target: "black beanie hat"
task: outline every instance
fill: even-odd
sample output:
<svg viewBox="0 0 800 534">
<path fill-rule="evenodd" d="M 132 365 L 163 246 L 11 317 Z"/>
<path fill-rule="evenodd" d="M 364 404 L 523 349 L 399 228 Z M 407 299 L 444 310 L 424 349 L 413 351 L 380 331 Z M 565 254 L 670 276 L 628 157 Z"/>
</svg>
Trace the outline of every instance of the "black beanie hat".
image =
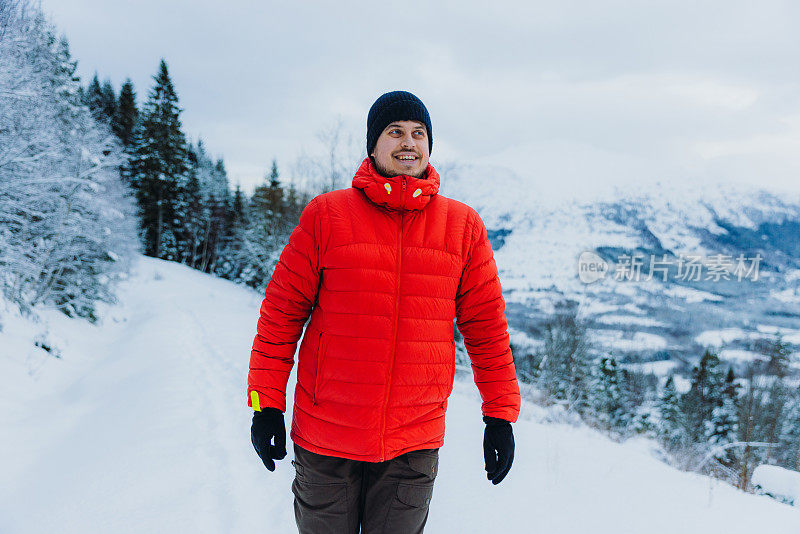
<svg viewBox="0 0 800 534">
<path fill-rule="evenodd" d="M 369 110 L 367 121 L 367 156 L 372 153 L 378 138 L 386 127 L 394 121 L 413 120 L 423 123 L 427 129 L 429 152 L 432 152 L 433 137 L 430 117 L 427 109 L 420 99 L 411 93 L 404 91 L 392 91 L 384 94 L 378 98 Z"/>
</svg>

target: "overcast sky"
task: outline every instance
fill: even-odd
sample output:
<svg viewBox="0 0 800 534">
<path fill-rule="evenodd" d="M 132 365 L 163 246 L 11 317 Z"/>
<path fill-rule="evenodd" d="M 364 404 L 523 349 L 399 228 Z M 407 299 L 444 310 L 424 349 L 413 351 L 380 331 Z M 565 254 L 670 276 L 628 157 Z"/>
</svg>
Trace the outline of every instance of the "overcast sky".
<svg viewBox="0 0 800 534">
<path fill-rule="evenodd" d="M 96 71 L 119 87 L 126 77 L 133 79 L 140 102 L 145 98 L 161 57 L 166 59 L 181 101 L 185 131 L 192 140 L 202 137 L 212 154 L 224 157 L 232 181 L 248 189 L 261 180 L 273 157 L 287 170 L 302 150 L 315 151 L 316 133 L 340 117 L 362 145 L 367 109 L 381 93 L 399 88 L 412 91 L 426 103 L 432 118 L 434 141 L 431 163 L 480 162 L 507 165 L 535 185 L 556 184 L 565 190 L 637 180 L 737 180 L 800 191 L 800 2 L 679 1 L 611 2 L 598 0 L 546 2 L 303 2 L 163 0 L 112 2 L 105 0 L 42 0 L 43 8 L 69 40 L 84 81 Z"/>
</svg>

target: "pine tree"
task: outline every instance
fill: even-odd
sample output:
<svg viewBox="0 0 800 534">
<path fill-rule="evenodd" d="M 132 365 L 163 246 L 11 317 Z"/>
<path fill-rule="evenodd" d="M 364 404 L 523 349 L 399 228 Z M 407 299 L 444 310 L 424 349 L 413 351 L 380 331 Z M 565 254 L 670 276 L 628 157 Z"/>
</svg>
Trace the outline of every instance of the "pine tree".
<svg viewBox="0 0 800 534">
<path fill-rule="evenodd" d="M 706 442 L 705 430 L 707 422 L 711 420 L 714 409 L 722 404 L 723 378 L 720 368 L 720 362 L 716 354 L 706 350 L 700 360 L 699 365 L 694 368 L 690 390 L 682 398 L 682 410 L 686 416 L 691 439 L 695 442 Z"/>
<path fill-rule="evenodd" d="M 252 196 L 247 200 L 238 185 L 228 203 L 230 207 L 229 216 L 230 223 L 220 248 L 219 258 L 215 265 L 214 272 L 224 277 L 260 290 L 266 287 L 280 252 L 287 242 L 289 234 L 298 223 L 300 213 L 310 199 L 308 194 L 297 191 L 291 183 L 286 193 L 279 178 L 277 164 L 274 160 L 270 170 L 265 176 L 264 182 L 256 187 Z"/>
<path fill-rule="evenodd" d="M 766 373 L 774 375 L 781 379 L 787 376 L 791 362 L 790 357 L 792 351 L 788 343 L 784 341 L 782 336 L 779 334 L 774 341 L 768 343 L 762 352 L 769 358 L 766 367 Z"/>
<path fill-rule="evenodd" d="M 738 388 L 732 368 L 729 367 L 722 393 L 722 403 L 714 408 L 710 420 L 706 422 L 706 435 L 710 445 L 715 448 L 737 441 L 738 429 Z M 735 451 L 729 450 L 719 451 L 715 454 L 716 459 L 726 467 L 731 467 L 737 462 Z"/>
<path fill-rule="evenodd" d="M 189 155 L 191 175 L 186 192 L 186 197 L 189 204 L 184 229 L 187 235 L 187 245 L 185 249 L 185 257 L 181 261 L 195 268 L 208 272 L 213 271 L 217 257 L 229 224 L 228 208 L 230 201 L 230 191 L 223 161 L 219 159 L 215 163 L 209 156 L 201 139 L 195 147 L 190 147 Z"/>
<path fill-rule="evenodd" d="M 243 269 L 242 252 L 243 238 L 248 222 L 246 198 L 238 183 L 233 194 L 229 199 L 226 208 L 226 222 L 224 234 L 221 238 L 218 255 L 213 264 L 213 272 L 218 276 L 237 282 L 242 282 L 240 275 Z M 223 173 L 225 168 L 218 162 Z"/>
<path fill-rule="evenodd" d="M 246 225 L 247 221 L 246 204 L 244 195 L 239 184 L 237 184 L 234 193 L 232 204 L 233 223 L 237 222 L 242 225 Z"/>
<path fill-rule="evenodd" d="M 563 301 L 556 304 L 555 315 L 544 324 L 544 336 L 543 357 L 539 365 L 540 371 L 538 386 L 556 400 L 563 401 L 571 408 L 582 414 L 591 409 L 589 398 L 591 375 L 591 360 L 588 353 L 587 330 L 585 323 L 578 316 L 577 303 L 573 301 Z"/>
<path fill-rule="evenodd" d="M 121 88 L 119 98 L 117 102 L 115 114 L 112 123 L 112 128 L 114 132 L 120 140 L 124 148 L 128 150 L 132 143 L 135 129 L 138 121 L 139 114 L 136 102 L 136 97 L 133 85 L 130 79 L 126 79 Z"/>
<path fill-rule="evenodd" d="M 310 195 L 299 193 L 294 183 L 295 182 L 290 182 L 288 189 L 286 192 L 285 205 L 285 218 L 289 221 L 298 221 L 303 208 L 307 205 L 310 200 Z"/>
<path fill-rule="evenodd" d="M 95 118 L 100 121 L 104 120 L 103 113 L 104 109 L 103 98 L 103 92 L 96 71 L 91 81 L 83 93 L 85 103 L 89 108 Z"/>
<path fill-rule="evenodd" d="M 117 98 L 113 86 L 109 80 L 105 80 L 101 89 L 100 101 L 102 114 L 107 123 L 111 123 L 116 114 L 117 106 Z"/>
<path fill-rule="evenodd" d="M 674 382 L 674 378 L 671 374 L 667 379 L 665 383 L 658 407 L 660 419 L 657 428 L 657 433 L 668 450 L 676 450 L 683 446 L 686 440 L 685 423 L 685 419 L 681 409 L 680 397 Z"/>
<path fill-rule="evenodd" d="M 83 93 L 84 103 L 88 105 L 95 119 L 104 124 L 111 124 L 117 108 L 116 97 L 112 84 L 109 80 L 105 80 L 102 86 L 99 81 L 97 73 L 95 73 L 93 78 L 86 90 Z"/>
<path fill-rule="evenodd" d="M 273 161 L 270 173 L 265 178 L 265 183 L 256 187 L 250 202 L 250 210 L 253 215 L 257 217 L 263 217 L 264 227 L 273 234 L 279 230 L 280 226 L 280 222 L 284 212 L 284 193 L 280 184 L 277 163 L 274 159 Z"/>
<path fill-rule="evenodd" d="M 210 212 L 211 222 L 208 232 L 207 249 L 203 256 L 203 263 L 200 268 L 205 272 L 214 272 L 224 244 L 225 236 L 229 235 L 232 217 L 231 210 L 232 200 L 228 177 L 223 161 L 220 157 L 214 164 L 212 174 L 212 179 L 208 189 L 209 193 L 206 203 Z"/>
<path fill-rule="evenodd" d="M 187 142 L 181 126 L 178 97 L 168 73 L 166 62 L 162 58 L 158 72 L 154 77 L 155 83 L 141 112 L 141 119 L 137 128 L 130 162 L 131 178 L 136 190 L 141 216 L 145 242 L 145 254 L 165 259 L 176 260 L 181 257 L 178 240 L 182 225 L 187 215 L 187 204 L 185 192 L 189 179 L 189 167 Z"/>
<path fill-rule="evenodd" d="M 196 150 L 189 144 L 187 157 L 189 164 L 189 177 L 185 187 L 181 192 L 181 200 L 186 206 L 180 221 L 181 244 L 179 245 L 180 253 L 179 261 L 193 268 L 197 268 L 203 245 L 206 241 L 207 226 L 206 222 L 209 218 L 203 200 L 199 178 L 198 157 Z"/>
<path fill-rule="evenodd" d="M 600 357 L 595 366 L 592 379 L 591 400 L 596 416 L 604 427 L 608 430 L 622 427 L 624 422 L 624 415 L 623 400 L 619 380 L 618 365 L 613 355 Z"/>
<path fill-rule="evenodd" d="M 277 164 L 277 160 L 273 159 L 271 168 L 269 176 L 269 181 L 270 187 L 275 188 L 279 186 L 279 174 Z"/>
<path fill-rule="evenodd" d="M 264 182 L 256 187 L 249 201 L 247 210 L 248 216 L 248 223 L 242 234 L 241 261 L 244 266 L 239 276 L 244 283 L 257 288 L 268 279 L 288 236 L 285 231 L 288 226 L 287 221 L 283 216 L 283 191 L 279 183 L 276 164 L 273 160 L 272 171 L 265 176 Z"/>
</svg>

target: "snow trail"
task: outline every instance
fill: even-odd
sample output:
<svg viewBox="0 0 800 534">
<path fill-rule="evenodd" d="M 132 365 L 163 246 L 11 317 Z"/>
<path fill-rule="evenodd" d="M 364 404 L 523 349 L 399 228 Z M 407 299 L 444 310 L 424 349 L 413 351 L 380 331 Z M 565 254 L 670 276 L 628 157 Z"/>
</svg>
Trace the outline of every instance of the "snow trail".
<svg viewBox="0 0 800 534">
<path fill-rule="evenodd" d="M 245 397 L 247 367 L 261 296 L 247 289 L 168 262 L 141 257 L 130 279 L 120 289 L 120 305 L 105 309 L 103 325 L 94 326 L 51 313 L 45 314 L 53 340 L 57 339 L 64 358 L 57 360 L 22 342 L 28 325 L 20 318 L 8 320 L 0 337 L 0 533 L 134 532 L 295 533 L 290 486 L 292 480 L 291 451 L 272 474 L 265 470 L 249 441 L 250 412 Z M 589 429 L 536 422 L 539 410 L 526 403 L 515 431 L 517 450 L 514 466 L 502 485 L 491 486 L 483 471 L 480 401 L 474 383 L 457 381 L 449 406 L 446 439 L 426 533 L 464 533 L 475 532 L 593 534 L 751 533 L 757 531 L 785 534 L 800 532 L 800 512 L 764 497 L 744 494 L 724 484 L 674 470 L 652 457 L 646 440 L 617 444 Z M 295 376 L 291 376 L 288 397 L 291 403 Z"/>
</svg>

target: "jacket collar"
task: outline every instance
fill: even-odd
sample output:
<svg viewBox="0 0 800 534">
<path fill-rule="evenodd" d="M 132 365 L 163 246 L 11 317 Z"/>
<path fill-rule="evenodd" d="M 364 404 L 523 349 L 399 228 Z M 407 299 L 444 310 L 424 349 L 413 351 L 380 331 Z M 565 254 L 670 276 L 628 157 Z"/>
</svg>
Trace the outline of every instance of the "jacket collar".
<svg viewBox="0 0 800 534">
<path fill-rule="evenodd" d="M 390 177 L 385 177 L 379 174 L 372 163 L 371 159 L 366 157 L 353 178 L 352 186 L 361 189 L 373 203 L 394 210 L 422 210 L 439 190 L 440 178 L 432 165 L 428 164 L 424 178 L 417 178 L 405 175 Z"/>
</svg>

